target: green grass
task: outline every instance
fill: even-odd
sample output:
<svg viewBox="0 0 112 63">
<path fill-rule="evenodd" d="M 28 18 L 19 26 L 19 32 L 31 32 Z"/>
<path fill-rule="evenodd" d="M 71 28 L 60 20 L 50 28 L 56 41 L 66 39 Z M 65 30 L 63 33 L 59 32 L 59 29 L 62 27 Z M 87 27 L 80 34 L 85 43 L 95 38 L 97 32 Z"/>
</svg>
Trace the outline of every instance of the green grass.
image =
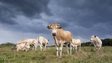
<svg viewBox="0 0 112 63">
<path fill-rule="evenodd" d="M 39 49 L 36 50 L 38 51 L 33 51 L 33 50 L 26 52 L 23 51 L 17 52 L 13 50 L 11 50 L 11 47 L 1 47 L 0 50 L 0 63 L 112 63 L 112 47 L 103 47 L 101 51 L 97 52 L 95 52 L 93 47 L 89 47 L 89 46 L 87 47 L 82 47 L 80 52 L 76 53 L 75 53 L 71 56 L 66 53 L 66 49 L 64 48 L 63 54 L 62 58 L 57 58 L 55 54 L 56 53 L 56 49 L 52 47 L 47 49 L 46 51 L 39 51 Z"/>
</svg>

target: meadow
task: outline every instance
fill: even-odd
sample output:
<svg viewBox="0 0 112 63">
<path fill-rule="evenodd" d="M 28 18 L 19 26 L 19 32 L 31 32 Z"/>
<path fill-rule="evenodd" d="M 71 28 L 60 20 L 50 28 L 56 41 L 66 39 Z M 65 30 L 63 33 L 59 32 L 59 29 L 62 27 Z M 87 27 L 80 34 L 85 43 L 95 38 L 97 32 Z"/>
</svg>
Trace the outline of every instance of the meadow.
<svg viewBox="0 0 112 63">
<path fill-rule="evenodd" d="M 0 63 L 112 63 L 112 47 L 110 46 L 108 46 L 102 47 L 101 51 L 97 52 L 95 51 L 93 46 L 85 46 L 80 48 L 82 49 L 78 52 L 76 53 L 75 51 L 73 55 L 69 55 L 66 53 L 66 49 L 64 47 L 63 51 L 63 55 L 62 58 L 57 58 L 55 54 L 56 53 L 56 49 L 53 47 L 48 47 L 46 51 L 40 51 L 38 48 L 37 51 L 31 50 L 27 52 L 22 51 L 18 52 L 17 52 L 14 50 L 12 50 L 12 46 L 7 46 L 3 47 L 0 47 Z"/>
</svg>

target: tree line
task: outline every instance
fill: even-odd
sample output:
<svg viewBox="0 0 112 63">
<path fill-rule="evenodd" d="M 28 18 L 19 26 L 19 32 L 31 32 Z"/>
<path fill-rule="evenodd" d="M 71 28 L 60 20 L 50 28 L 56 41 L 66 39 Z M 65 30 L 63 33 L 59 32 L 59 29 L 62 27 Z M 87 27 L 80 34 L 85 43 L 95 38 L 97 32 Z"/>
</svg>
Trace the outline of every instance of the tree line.
<svg viewBox="0 0 112 63">
<path fill-rule="evenodd" d="M 108 39 L 102 39 L 102 46 L 112 46 L 112 39 L 110 38 L 106 38 Z M 94 45 L 90 43 L 92 42 L 85 42 L 81 44 L 83 45 L 81 46 L 89 46 Z"/>
<path fill-rule="evenodd" d="M 110 38 L 106 38 L 108 39 L 102 39 L 102 46 L 112 46 L 112 39 Z M 17 45 L 10 42 L 8 42 L 6 43 L 0 44 L 0 47 L 10 46 L 14 46 Z M 92 42 L 84 42 L 83 41 L 82 46 L 92 46 L 94 45 L 90 43 Z M 54 47 L 54 45 L 50 45 L 53 47 Z"/>
</svg>

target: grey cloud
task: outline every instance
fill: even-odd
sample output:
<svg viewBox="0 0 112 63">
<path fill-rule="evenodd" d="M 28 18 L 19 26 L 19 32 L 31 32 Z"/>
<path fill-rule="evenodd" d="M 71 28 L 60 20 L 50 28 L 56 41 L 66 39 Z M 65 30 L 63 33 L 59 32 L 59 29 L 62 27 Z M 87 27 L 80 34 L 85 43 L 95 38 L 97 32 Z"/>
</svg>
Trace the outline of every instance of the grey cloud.
<svg viewBox="0 0 112 63">
<path fill-rule="evenodd" d="M 45 31 L 46 30 L 44 26 L 43 28 L 43 25 L 40 25 L 43 23 L 38 23 L 39 18 L 41 21 L 39 21 L 39 22 L 43 21 L 40 14 L 43 13 L 48 14 L 46 15 L 50 15 L 50 11 L 47 6 L 49 1 L 50 0 L 44 0 L 46 1 L 42 0 L 32 0 L 34 1 L 28 0 L 0 0 L 0 24 L 4 25 L 7 29 L 10 29 L 14 31 L 30 32 L 37 33 L 41 33 Z M 26 17 L 26 19 L 18 18 L 18 16 L 22 16 L 21 15 L 25 17 Z M 37 22 L 33 22 L 33 19 L 37 19 Z M 30 24 L 27 23 L 34 23 L 29 25 Z M 19 20 L 16 20 L 17 19 Z"/>
<path fill-rule="evenodd" d="M 111 15 L 112 17 L 112 1 L 110 0 L 51 0 L 49 6 L 49 8 L 53 11 L 51 11 L 53 14 L 55 16 L 64 19 L 59 22 L 64 26 L 62 27 L 64 27 L 68 30 L 70 30 L 74 35 L 74 36 L 78 37 L 76 36 L 84 37 L 82 38 L 87 39 L 87 37 L 89 37 L 94 34 L 99 35 L 97 36 L 102 36 L 102 37 L 106 35 L 110 35 L 112 31 L 111 28 L 112 21 L 110 20 L 112 20 Z"/>
<path fill-rule="evenodd" d="M 5 24 L 11 25 L 9 24 L 13 25 L 11 24 L 18 24 L 16 22 L 11 19 L 13 17 L 15 17 L 13 16 L 17 13 L 13 13 L 14 11 L 12 9 L 10 10 L 11 7 L 10 6 L 0 5 L 0 23 Z"/>
<path fill-rule="evenodd" d="M 66 0 L 60 0 L 56 1 L 53 1 L 57 3 L 54 3 L 54 7 L 56 7 L 56 9 L 52 11 L 56 14 L 53 14 L 63 18 L 64 20 L 65 18 L 65 21 L 73 22 L 77 24 L 78 25 L 85 27 L 93 27 L 94 25 L 95 24 L 103 22 L 103 23 L 107 22 L 112 23 L 110 20 L 112 20 L 111 15 L 112 17 L 112 11 L 111 13 L 112 7 L 112 3 L 111 5 L 112 1 L 110 0 L 106 0 L 108 1 L 102 0 L 68 0 L 70 1 Z M 55 8 L 52 8 L 53 6 L 50 8 L 53 9 Z M 56 12 L 57 11 L 59 12 Z M 86 24 L 88 25 L 85 25 Z"/>
<path fill-rule="evenodd" d="M 20 12 L 27 16 L 31 17 L 35 15 L 36 14 L 40 14 L 42 12 L 50 13 L 48 7 L 47 9 L 47 5 L 49 1 L 50 0 L 32 0 L 34 1 L 28 0 L 1 0 L 0 2 L 7 4 L 5 5 L 13 6 L 13 8 L 16 8 L 17 13 L 18 12 Z"/>
<path fill-rule="evenodd" d="M 30 18 L 41 18 L 40 13 L 44 12 L 45 13 L 49 15 L 51 14 L 47 6 L 49 1 L 50 0 L 44 0 L 46 1 L 42 0 L 32 0 L 34 1 L 28 0 L 0 0 L 0 14 L 1 18 L 0 16 L 0 22 L 4 24 L 10 24 L 8 25 L 12 24 L 10 25 L 14 24 L 18 24 L 16 22 L 12 20 L 12 18 L 16 18 L 17 15 L 23 15 Z"/>
<path fill-rule="evenodd" d="M 4 30 L 5 28 L 8 34 L 8 30 L 10 34 L 12 32 L 17 32 L 22 33 L 20 34 L 26 34 L 25 38 L 29 33 L 28 37 L 32 36 L 32 34 L 38 35 L 38 34 L 47 36 L 51 39 L 50 31 L 46 28 L 47 25 L 51 23 L 56 22 L 60 23 L 62 27 L 66 30 L 68 30 L 72 32 L 74 37 L 76 38 L 80 38 L 85 40 L 89 40 L 89 37 L 94 34 L 104 38 L 106 37 L 110 37 L 112 35 L 110 35 L 112 31 L 111 28 L 112 21 L 111 15 L 112 17 L 112 1 L 110 0 L 0 0 L 0 25 L 3 25 Z M 24 35 L 20 35 L 22 36 Z M 16 36 L 16 33 L 15 34 Z"/>
</svg>

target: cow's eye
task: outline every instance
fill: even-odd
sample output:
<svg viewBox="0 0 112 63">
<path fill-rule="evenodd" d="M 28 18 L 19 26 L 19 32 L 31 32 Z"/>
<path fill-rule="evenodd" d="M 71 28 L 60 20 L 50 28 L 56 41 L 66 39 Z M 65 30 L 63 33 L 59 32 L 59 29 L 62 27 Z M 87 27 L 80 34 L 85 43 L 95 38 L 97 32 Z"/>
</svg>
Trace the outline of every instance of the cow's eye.
<svg viewBox="0 0 112 63">
<path fill-rule="evenodd" d="M 48 25 L 47 28 L 50 29 L 51 29 L 51 26 Z"/>
</svg>

